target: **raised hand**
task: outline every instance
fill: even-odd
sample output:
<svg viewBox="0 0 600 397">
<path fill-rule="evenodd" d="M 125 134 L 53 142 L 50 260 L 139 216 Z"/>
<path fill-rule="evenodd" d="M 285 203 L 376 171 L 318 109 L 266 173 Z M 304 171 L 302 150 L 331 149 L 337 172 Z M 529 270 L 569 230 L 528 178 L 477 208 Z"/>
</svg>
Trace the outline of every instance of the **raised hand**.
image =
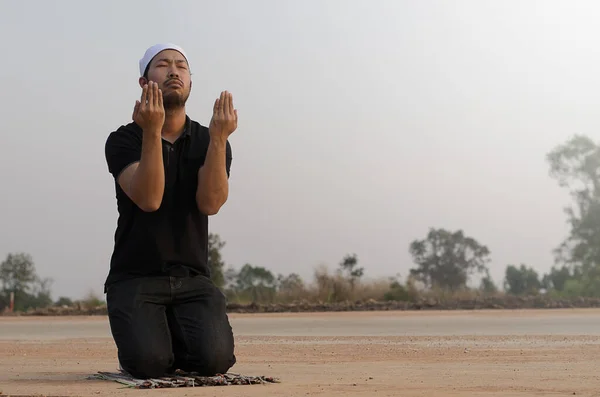
<svg viewBox="0 0 600 397">
<path fill-rule="evenodd" d="M 132 117 L 135 122 L 141 127 L 143 131 L 147 131 L 160 134 L 165 120 L 165 113 L 163 105 L 163 99 L 162 92 L 158 87 L 157 83 L 150 81 L 149 84 L 144 85 L 140 100 L 136 102 Z"/>
<path fill-rule="evenodd" d="M 238 120 L 237 109 L 234 109 L 233 103 L 232 94 L 227 91 L 223 91 L 218 99 L 216 99 L 213 109 L 213 115 L 209 127 L 209 132 L 212 139 L 219 139 L 222 141 L 226 141 L 231 134 L 236 130 Z"/>
</svg>

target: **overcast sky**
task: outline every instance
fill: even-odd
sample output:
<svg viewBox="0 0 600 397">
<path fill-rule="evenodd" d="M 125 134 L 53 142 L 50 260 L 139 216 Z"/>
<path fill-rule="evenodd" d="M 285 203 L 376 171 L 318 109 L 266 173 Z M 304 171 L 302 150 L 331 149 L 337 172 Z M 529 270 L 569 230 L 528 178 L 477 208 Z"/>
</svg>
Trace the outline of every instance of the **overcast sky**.
<svg viewBox="0 0 600 397">
<path fill-rule="evenodd" d="M 570 202 L 568 196 L 548 174 L 547 152 L 576 133 L 600 138 L 600 3 L 592 1 L 398 1 L 279 1 L 41 1 L 5 1 L 0 1 L 1 62 L 0 125 L 4 141 L 0 148 L 0 260 L 11 252 L 30 252 L 41 276 L 54 278 L 53 296 L 83 297 L 91 288 L 100 294 L 108 271 L 117 217 L 114 187 L 104 159 L 104 144 L 109 132 L 130 121 L 133 105 L 139 96 L 138 61 L 148 46 L 169 40 L 183 46 L 189 55 L 195 85 L 188 103 L 188 115 L 208 126 L 212 104 L 222 89 L 231 91 L 240 116 L 239 127 L 231 138 L 233 157 L 229 202 L 210 222 L 210 229 L 225 239 L 224 260 L 237 268 L 248 262 L 281 273 L 296 272 L 310 281 L 315 265 L 336 266 L 345 254 L 355 252 L 370 278 L 407 273 L 412 264 L 407 248 L 413 239 L 425 237 L 429 227 L 460 229 L 490 247 L 492 277 L 500 284 L 506 264 L 523 262 L 545 273 L 552 265 L 552 251 L 568 233 L 562 208 Z"/>
</svg>

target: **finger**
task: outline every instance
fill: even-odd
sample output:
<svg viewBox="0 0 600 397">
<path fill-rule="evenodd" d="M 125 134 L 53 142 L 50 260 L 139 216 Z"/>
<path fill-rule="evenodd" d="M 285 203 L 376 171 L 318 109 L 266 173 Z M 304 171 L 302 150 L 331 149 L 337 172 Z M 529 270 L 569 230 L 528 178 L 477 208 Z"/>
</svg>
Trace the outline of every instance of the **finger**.
<svg viewBox="0 0 600 397">
<path fill-rule="evenodd" d="M 136 101 L 133 112 L 132 117 L 132 118 L 134 121 L 136 117 L 139 109 L 140 103 L 140 101 L 136 100 Z"/>
<path fill-rule="evenodd" d="M 158 105 L 160 109 L 163 109 L 163 97 L 162 90 L 160 89 L 158 89 Z"/>
<path fill-rule="evenodd" d="M 149 84 L 146 84 L 143 86 L 142 93 L 140 100 L 142 106 L 145 106 L 147 97 L 148 85 Z"/>
<path fill-rule="evenodd" d="M 238 119 L 238 114 L 237 109 L 234 109 L 235 120 L 237 121 Z"/>
<path fill-rule="evenodd" d="M 219 99 L 218 97 L 215 101 L 214 105 L 213 106 L 213 114 L 216 114 L 218 110 L 219 103 Z"/>
<path fill-rule="evenodd" d="M 224 91 L 223 111 L 223 114 L 226 115 L 229 113 L 229 93 L 226 91 Z"/>
<path fill-rule="evenodd" d="M 153 92 L 154 98 L 154 107 L 157 108 L 158 108 L 159 104 L 159 92 L 158 83 L 155 83 L 154 86 L 154 94 Z"/>
<path fill-rule="evenodd" d="M 223 109 L 225 105 L 225 92 L 221 92 L 219 104 L 219 114 L 223 115 Z"/>
<path fill-rule="evenodd" d="M 229 95 L 229 106 L 228 111 L 231 116 L 235 115 L 234 114 L 234 110 L 232 94 L 230 92 Z"/>
<path fill-rule="evenodd" d="M 154 90 L 154 82 L 150 82 L 150 85 L 147 91 L 147 104 L 148 108 L 154 107 L 153 106 L 153 102 L 154 94 L 153 96 Z"/>
</svg>

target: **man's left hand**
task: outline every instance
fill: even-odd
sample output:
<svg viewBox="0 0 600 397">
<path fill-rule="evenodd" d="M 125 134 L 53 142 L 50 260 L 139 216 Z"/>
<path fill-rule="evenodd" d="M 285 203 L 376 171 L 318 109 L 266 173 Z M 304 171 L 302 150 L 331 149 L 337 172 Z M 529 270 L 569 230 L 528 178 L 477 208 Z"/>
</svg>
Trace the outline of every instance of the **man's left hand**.
<svg viewBox="0 0 600 397">
<path fill-rule="evenodd" d="M 211 140 L 217 140 L 222 143 L 226 142 L 228 138 L 236 129 L 238 120 L 237 109 L 234 109 L 233 104 L 232 94 L 227 91 L 223 91 L 218 99 L 216 99 L 213 109 L 213 115 L 209 127 L 209 131 Z"/>
</svg>

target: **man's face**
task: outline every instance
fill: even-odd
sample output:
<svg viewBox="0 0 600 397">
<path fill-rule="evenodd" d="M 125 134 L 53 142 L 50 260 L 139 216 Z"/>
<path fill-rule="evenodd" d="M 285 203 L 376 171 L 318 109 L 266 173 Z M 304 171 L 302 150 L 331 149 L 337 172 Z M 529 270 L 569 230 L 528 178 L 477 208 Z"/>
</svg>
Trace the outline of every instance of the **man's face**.
<svg viewBox="0 0 600 397">
<path fill-rule="evenodd" d="M 147 76 L 147 80 L 156 82 L 163 93 L 163 103 L 165 109 L 183 107 L 185 104 L 191 92 L 191 77 L 188 63 L 183 55 L 179 52 L 175 50 L 164 50 L 154 57 L 149 66 Z"/>
</svg>

